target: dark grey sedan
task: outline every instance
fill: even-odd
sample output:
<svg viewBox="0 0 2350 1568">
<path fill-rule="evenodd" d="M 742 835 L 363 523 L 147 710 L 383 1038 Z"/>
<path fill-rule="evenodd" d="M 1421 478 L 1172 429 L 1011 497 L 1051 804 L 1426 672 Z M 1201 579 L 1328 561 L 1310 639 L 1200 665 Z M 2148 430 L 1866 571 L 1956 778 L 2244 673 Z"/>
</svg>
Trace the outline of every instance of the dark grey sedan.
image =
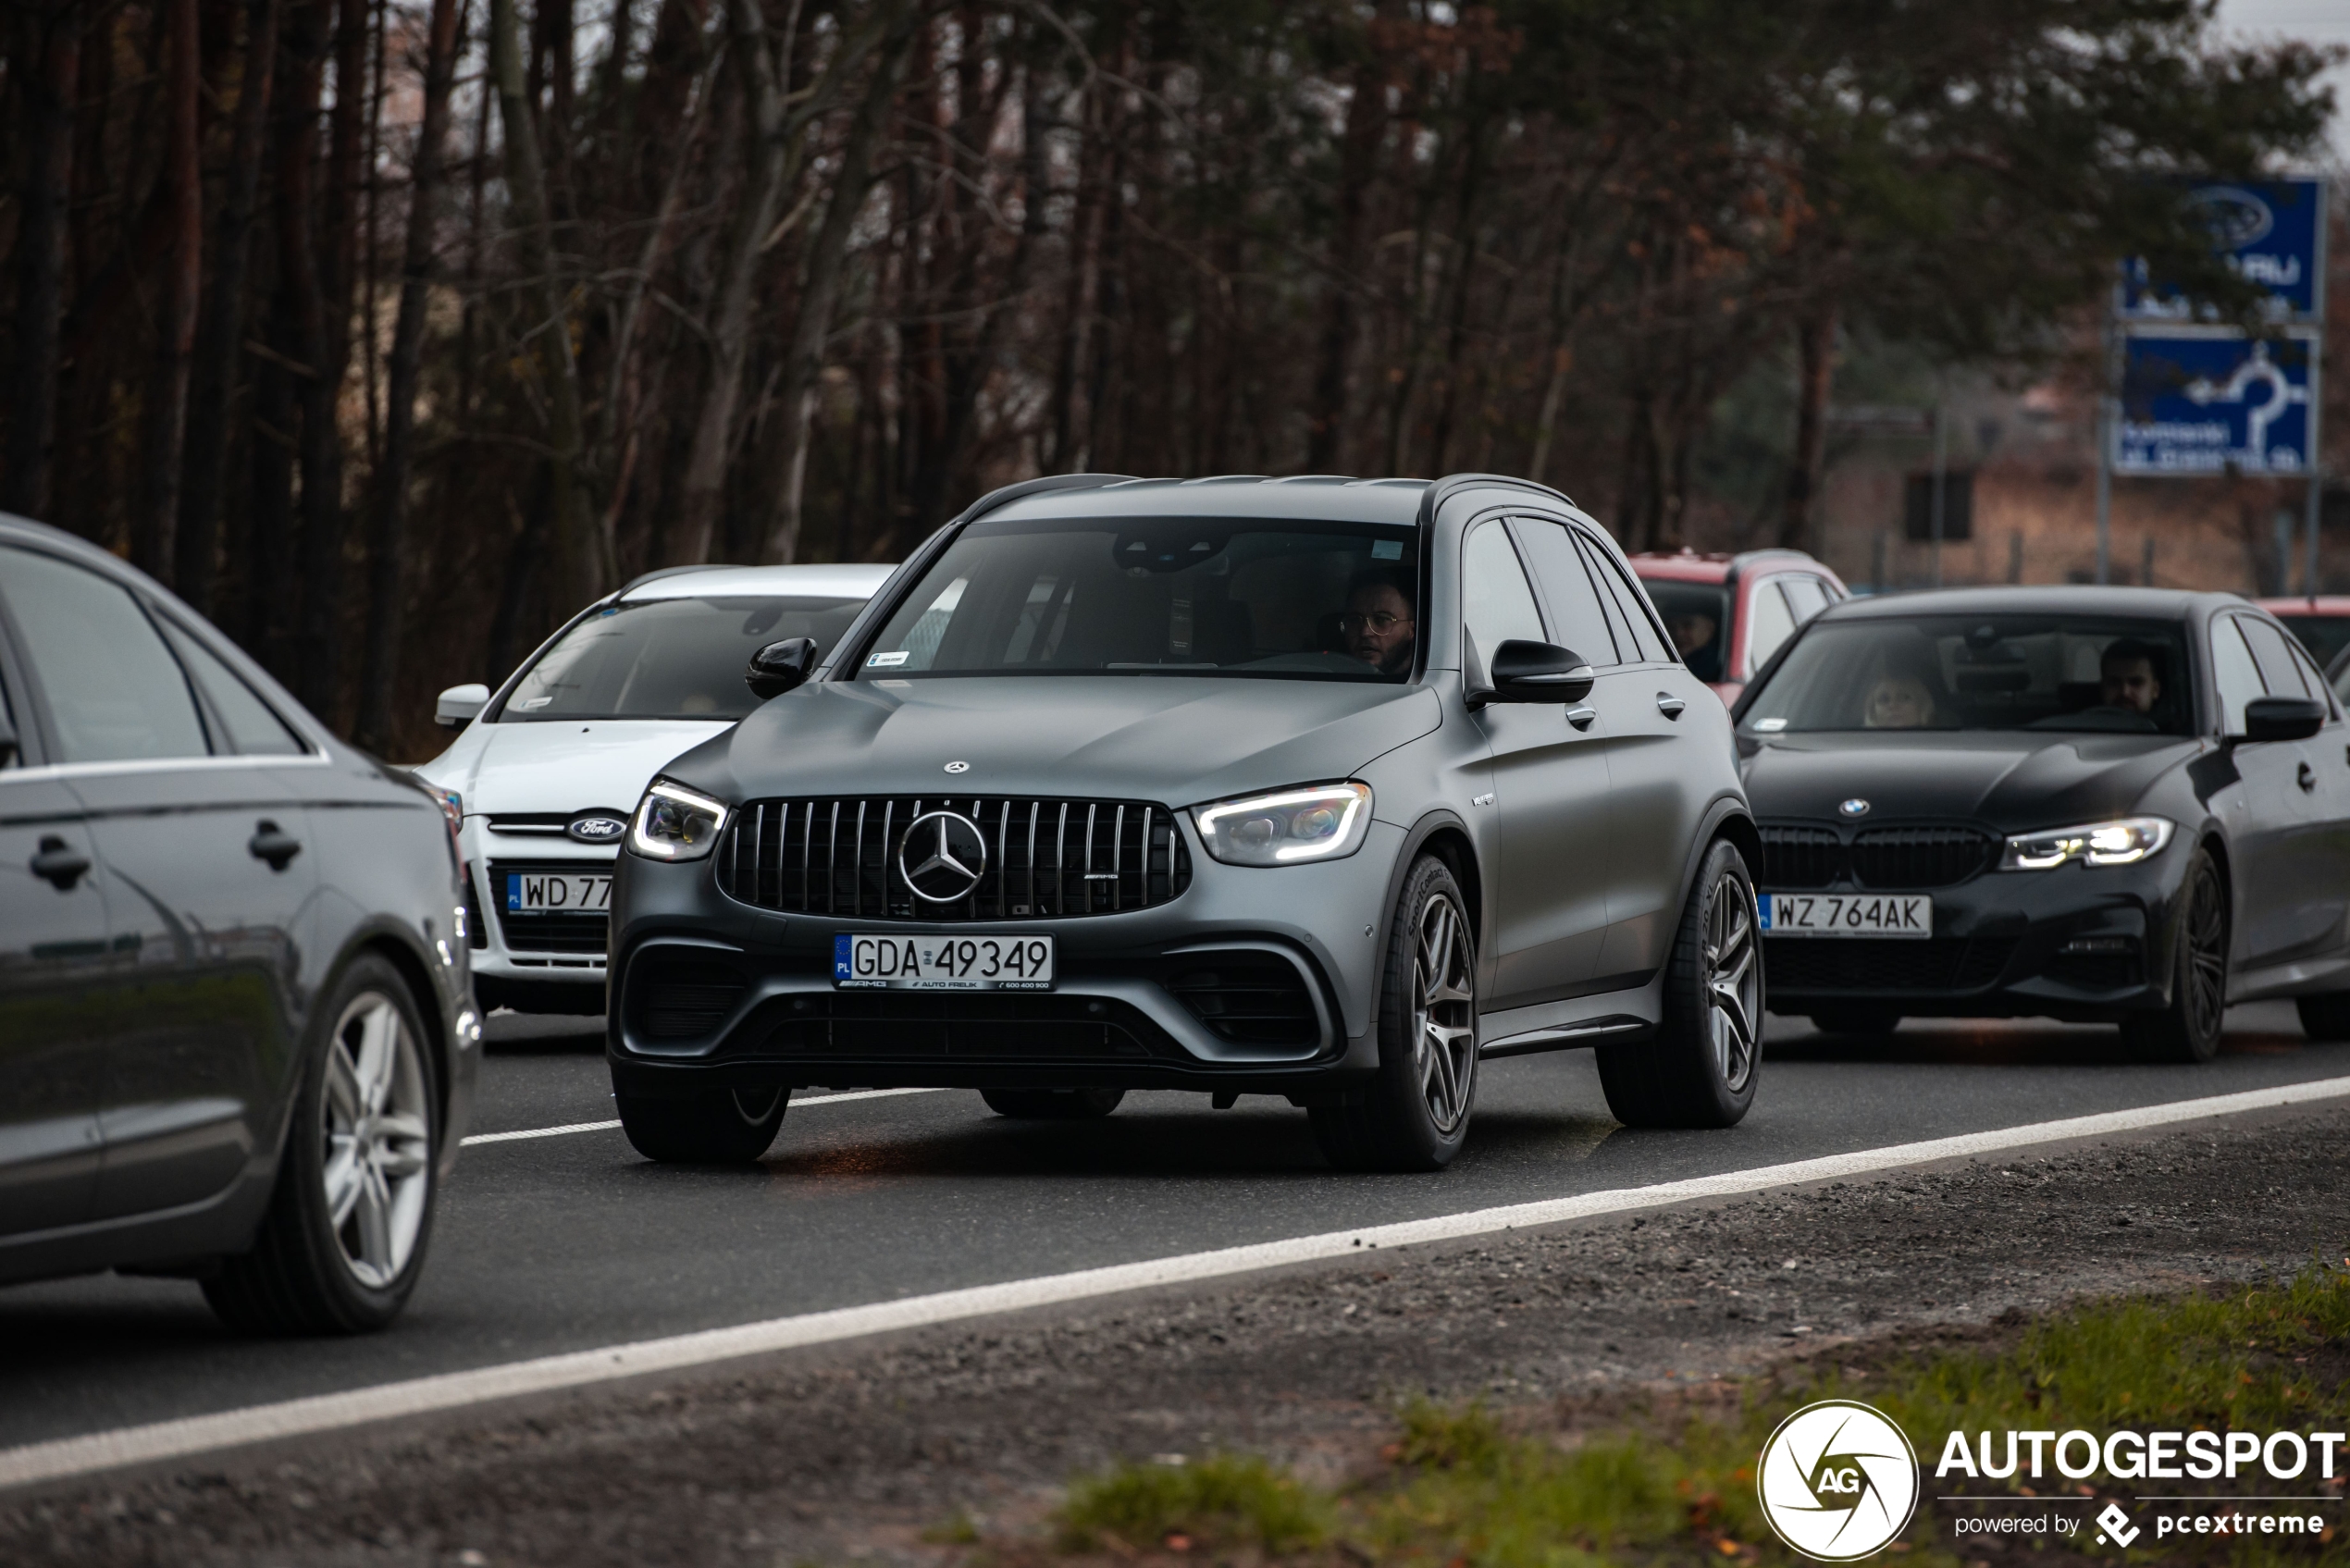
<svg viewBox="0 0 2350 1568">
<path fill-rule="evenodd" d="M 1346 1167 L 1435 1169 L 1462 1147 L 1485 1057 L 1596 1045 L 1611 1108 L 1634 1125 L 1725 1126 L 1743 1116 L 1755 1091 L 1762 992 L 1748 868 L 1758 855 L 1723 706 L 1682 666 L 1615 545 L 1561 494 L 1513 479 L 1145 481 L 1070 475 L 996 491 L 936 535 L 892 579 L 819 668 L 804 639 L 763 648 L 748 678 L 773 701 L 664 768 L 636 811 L 612 896 L 609 1053 L 621 1119 L 637 1149 L 661 1160 L 756 1159 L 798 1086 L 970 1086 L 1009 1117 L 1098 1117 L 1136 1088 L 1281 1095 L 1307 1109 L 1326 1154 Z"/>
<path fill-rule="evenodd" d="M 434 1202 L 468 1117 L 481 1031 L 469 994 L 463 902 L 451 818 L 426 790 L 335 741 L 268 676 L 171 595 L 108 555 L 51 528 L 0 516 L 0 1282 L 108 1269 L 192 1277 L 231 1324 L 265 1332 L 348 1332 L 387 1324 L 413 1291 L 427 1248 Z"/>
</svg>

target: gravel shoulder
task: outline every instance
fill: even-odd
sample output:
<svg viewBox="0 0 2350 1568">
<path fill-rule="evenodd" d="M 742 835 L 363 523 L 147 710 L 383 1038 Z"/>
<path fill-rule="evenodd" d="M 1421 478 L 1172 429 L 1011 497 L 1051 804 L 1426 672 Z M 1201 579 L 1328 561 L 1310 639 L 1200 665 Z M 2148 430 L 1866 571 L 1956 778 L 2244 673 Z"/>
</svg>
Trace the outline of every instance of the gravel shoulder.
<svg viewBox="0 0 2350 1568">
<path fill-rule="evenodd" d="M 0 1562 L 67 1564 L 774 1564 L 872 1561 L 946 1563 L 959 1552 L 923 1537 L 959 1513 L 1000 1536 L 1039 1521 L 1068 1477 L 1118 1460 L 1231 1449 L 1263 1452 L 1322 1480 L 1354 1474 L 1392 1434 L 1397 1402 L 1415 1394 L 1508 1407 L 1599 1408 L 1677 1389 L 1700 1400 L 1729 1397 L 1725 1382 L 1816 1356 L 1875 1360 L 1912 1343 L 1998 1334 L 2026 1315 L 2096 1295 L 2184 1290 L 2350 1255 L 2350 1107 L 2198 1127 L 1436 1248 L 801 1353 L 703 1374 L 109 1477 L 0 1500 Z"/>
</svg>

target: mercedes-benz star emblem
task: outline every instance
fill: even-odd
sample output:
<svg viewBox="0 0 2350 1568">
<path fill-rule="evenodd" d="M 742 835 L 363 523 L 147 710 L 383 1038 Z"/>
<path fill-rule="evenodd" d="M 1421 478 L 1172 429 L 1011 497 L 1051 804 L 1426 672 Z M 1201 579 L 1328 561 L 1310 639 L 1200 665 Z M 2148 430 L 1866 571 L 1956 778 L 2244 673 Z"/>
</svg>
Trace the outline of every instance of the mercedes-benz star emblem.
<svg viewBox="0 0 2350 1568">
<path fill-rule="evenodd" d="M 941 809 L 918 816 L 908 827 L 897 850 L 898 867 L 905 883 L 917 898 L 935 904 L 952 903 L 971 895 L 988 864 L 986 845 L 979 827 L 967 817 Z"/>
<path fill-rule="evenodd" d="M 971 766 L 967 760 L 954 760 L 945 764 L 943 771 L 950 774 L 960 774 L 968 772 Z"/>
<path fill-rule="evenodd" d="M 1868 814 L 1871 809 L 1871 803 L 1864 798 L 1855 797 L 1841 802 L 1838 808 L 1839 813 L 1848 818 L 1858 818 Z"/>
</svg>

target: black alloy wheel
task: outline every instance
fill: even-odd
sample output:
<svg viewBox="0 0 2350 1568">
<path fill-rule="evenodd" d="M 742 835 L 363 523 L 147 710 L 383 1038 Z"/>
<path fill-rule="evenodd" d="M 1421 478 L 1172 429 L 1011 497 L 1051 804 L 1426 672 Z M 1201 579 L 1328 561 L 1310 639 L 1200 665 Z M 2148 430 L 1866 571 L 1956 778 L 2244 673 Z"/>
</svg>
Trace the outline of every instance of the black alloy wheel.
<svg viewBox="0 0 2350 1568">
<path fill-rule="evenodd" d="M 1765 1000 L 1753 884 L 1741 853 L 1728 840 L 1717 840 L 1709 849 L 1683 914 L 1665 978 L 1664 1019 L 1652 1042 L 1601 1047 L 1596 1056 L 1610 1112 L 1627 1126 L 1649 1128 L 1720 1128 L 1737 1124 L 1751 1105 L 1762 1059 L 1762 1022 Z"/>
<path fill-rule="evenodd" d="M 229 1258 L 202 1283 L 206 1299 L 225 1322 L 245 1332 L 278 1335 L 351 1334 L 382 1328 L 399 1314 L 420 1277 L 431 1229 L 441 1138 L 439 1067 L 406 979 L 384 957 L 366 952 L 351 960 L 318 997 L 303 1051 L 293 1114 L 269 1205 L 249 1253 Z"/>
<path fill-rule="evenodd" d="M 2197 1064 L 2216 1056 L 2221 1041 L 2228 976 L 2229 925 L 2226 897 L 2216 865 L 2207 851 L 2195 850 L 2178 896 L 2179 910 L 2172 945 L 2172 995 L 2164 1010 L 2132 1016 L 2121 1024 L 2122 1043 L 2134 1061 L 2162 1064 Z"/>
<path fill-rule="evenodd" d="M 981 1091 L 983 1102 L 999 1116 L 1019 1119 L 1066 1121 L 1101 1118 L 1111 1115 L 1121 1103 L 1125 1091 L 1113 1088 L 1076 1088 L 1069 1089 L 989 1089 Z"/>
<path fill-rule="evenodd" d="M 615 1093 L 615 1102 L 625 1136 L 639 1154 L 655 1162 L 683 1164 L 745 1164 L 758 1161 L 774 1142 L 791 1093 L 787 1087 L 769 1090 L 719 1090 L 678 1097 L 655 1097 Z"/>
<path fill-rule="evenodd" d="M 1380 1066 L 1360 1105 L 1317 1105 L 1308 1112 L 1317 1142 L 1332 1165 L 1348 1170 L 1432 1171 L 1450 1164 L 1464 1143 L 1477 1093 L 1476 950 L 1465 898 L 1448 866 L 1435 856 L 1421 856 L 1407 872 L 1391 924 L 1378 1021 Z"/>
</svg>

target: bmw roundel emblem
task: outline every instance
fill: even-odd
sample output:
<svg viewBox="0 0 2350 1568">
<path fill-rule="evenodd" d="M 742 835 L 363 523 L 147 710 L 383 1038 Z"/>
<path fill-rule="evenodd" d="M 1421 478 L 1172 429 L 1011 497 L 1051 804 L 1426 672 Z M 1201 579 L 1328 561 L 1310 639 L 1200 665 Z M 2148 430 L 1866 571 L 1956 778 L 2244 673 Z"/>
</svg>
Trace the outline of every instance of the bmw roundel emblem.
<svg viewBox="0 0 2350 1568">
<path fill-rule="evenodd" d="M 567 835 L 578 842 L 595 844 L 607 843 L 618 838 L 626 832 L 627 824 L 625 819 L 616 815 L 600 812 L 588 812 L 573 818 L 565 829 Z"/>
<path fill-rule="evenodd" d="M 1864 816 L 1871 810 L 1871 803 L 1864 798 L 1853 797 L 1845 800 L 1839 804 L 1837 809 L 1844 817 L 1855 819 Z"/>
</svg>

